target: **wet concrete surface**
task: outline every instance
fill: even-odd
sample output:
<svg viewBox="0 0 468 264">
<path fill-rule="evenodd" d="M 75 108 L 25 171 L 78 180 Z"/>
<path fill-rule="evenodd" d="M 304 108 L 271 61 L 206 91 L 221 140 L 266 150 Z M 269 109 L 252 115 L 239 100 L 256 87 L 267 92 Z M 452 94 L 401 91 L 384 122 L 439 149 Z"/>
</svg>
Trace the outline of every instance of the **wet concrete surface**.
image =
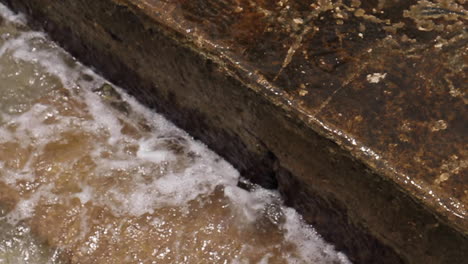
<svg viewBox="0 0 468 264">
<path fill-rule="evenodd" d="M 468 250 L 468 207 L 466 86 L 467 80 L 467 4 L 463 1 L 267 1 L 240 1 L 228 0 L 206 1 L 115 0 L 99 1 L 13 1 L 3 0 L 14 8 L 24 11 L 68 49 L 87 63 L 95 66 L 107 76 L 205 142 L 237 167 L 247 177 L 267 187 L 278 187 L 289 201 L 330 241 L 334 242 L 357 263 L 375 263 L 385 254 L 388 263 L 465 263 Z M 331 222 L 347 223 L 336 230 Z"/>
</svg>

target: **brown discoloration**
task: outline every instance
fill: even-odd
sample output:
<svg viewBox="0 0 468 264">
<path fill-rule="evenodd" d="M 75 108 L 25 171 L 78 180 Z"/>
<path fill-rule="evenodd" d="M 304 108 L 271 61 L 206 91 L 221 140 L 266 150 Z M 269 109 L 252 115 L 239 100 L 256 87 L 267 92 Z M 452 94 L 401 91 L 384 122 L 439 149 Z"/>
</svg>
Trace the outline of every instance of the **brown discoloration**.
<svg viewBox="0 0 468 264">
<path fill-rule="evenodd" d="M 277 248 L 269 247 L 270 243 L 278 243 L 282 238 L 282 231 L 275 227 L 268 226 L 264 227 L 260 226 L 255 230 L 236 225 L 237 220 L 221 187 L 212 194 L 200 198 L 191 202 L 183 209 L 176 207 L 167 207 L 155 209 L 154 213 L 137 216 L 128 215 L 118 216 L 108 208 L 95 205 L 91 202 L 82 204 L 78 198 L 66 200 L 56 204 L 40 204 L 36 208 L 34 216 L 30 221 L 33 231 L 50 246 L 61 248 L 61 258 L 69 261 L 64 263 L 103 263 L 144 262 L 152 259 L 158 263 L 175 263 L 179 262 L 202 263 L 206 261 L 215 263 L 231 260 L 242 251 L 247 251 L 252 262 L 259 263 L 266 252 L 271 255 L 270 260 L 276 263 L 287 263 L 287 259 L 282 256 L 283 252 L 296 246 L 288 242 Z M 199 250 L 203 246 L 219 253 L 213 256 L 211 251 Z M 242 248 L 246 244 L 257 244 L 258 248 Z M 218 223 L 215 229 L 211 228 L 212 223 Z M 226 235 L 234 239 L 226 241 Z M 264 221 L 263 225 L 268 225 L 268 221 Z"/>
<path fill-rule="evenodd" d="M 271 187 L 276 186 L 275 177 L 288 201 L 299 209 L 310 222 L 315 224 L 328 240 L 335 242 L 357 262 L 375 263 L 380 255 L 394 256 L 395 251 L 405 261 L 417 263 L 462 263 L 468 248 L 466 140 L 467 130 L 466 102 L 467 64 L 466 3 L 459 1 L 351 1 L 348 6 L 346 1 L 240 1 L 228 0 L 206 1 L 113 0 L 101 1 L 8 1 L 13 7 L 26 11 L 46 28 L 54 37 L 85 62 L 98 66 L 110 79 L 127 88 L 141 100 L 167 115 L 179 125 L 201 139 L 239 168 L 244 175 Z M 399 262 L 398 258 L 388 257 L 390 263 Z M 290 189 L 301 187 L 301 195 Z M 330 219 L 337 219 L 334 225 L 327 223 Z"/>
<path fill-rule="evenodd" d="M 14 142 L 7 142 L 3 143 L 0 143 L 0 159 L 3 163 L 3 166 L 7 169 L 23 169 L 29 158 L 32 153 L 30 148 L 21 146 L 21 144 Z M 13 152 L 16 155 L 12 155 Z"/>
<path fill-rule="evenodd" d="M 1 181 L 0 182 L 0 217 L 7 215 L 10 211 L 14 209 L 19 200 L 19 195 L 15 190 L 11 188 L 6 184 Z"/>
</svg>

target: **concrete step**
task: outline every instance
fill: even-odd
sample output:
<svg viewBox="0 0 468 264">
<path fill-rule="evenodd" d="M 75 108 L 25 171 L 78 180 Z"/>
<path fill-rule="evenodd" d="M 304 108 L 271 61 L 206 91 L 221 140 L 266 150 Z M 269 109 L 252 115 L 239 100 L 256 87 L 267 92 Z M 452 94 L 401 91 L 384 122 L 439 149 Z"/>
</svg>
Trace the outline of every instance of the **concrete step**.
<svg viewBox="0 0 468 264">
<path fill-rule="evenodd" d="M 307 221 L 315 226 L 326 240 L 334 243 L 356 263 L 468 263 L 468 201 L 467 154 L 468 116 L 466 112 L 467 54 L 466 5 L 436 1 L 321 1 L 280 0 L 276 1 L 190 0 L 80 0 L 1 0 L 13 8 L 29 15 L 32 24 L 43 28 L 64 47 L 84 62 L 95 67 L 111 80 L 128 90 L 141 101 L 152 107 L 204 142 L 236 166 L 244 176 L 267 187 L 280 189 L 288 204 L 299 210 Z"/>
</svg>

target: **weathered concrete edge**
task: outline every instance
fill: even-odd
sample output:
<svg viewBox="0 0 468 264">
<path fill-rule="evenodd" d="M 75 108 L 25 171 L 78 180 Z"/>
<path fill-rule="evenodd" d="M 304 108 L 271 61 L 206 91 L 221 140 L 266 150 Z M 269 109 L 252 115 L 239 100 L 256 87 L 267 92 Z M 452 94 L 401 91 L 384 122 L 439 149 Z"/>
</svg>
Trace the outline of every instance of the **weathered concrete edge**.
<svg viewBox="0 0 468 264">
<path fill-rule="evenodd" d="M 90 9 L 88 13 L 64 9 L 65 3 L 48 3 L 40 0 L 10 3 L 33 16 L 57 40 L 86 63 L 97 66 L 106 76 L 132 91 L 140 99 L 165 114 L 179 125 L 204 141 L 243 171 L 245 175 L 257 179 L 261 184 L 273 186 L 274 182 L 268 176 L 260 179 L 254 175 L 275 175 L 278 179 L 280 188 L 292 204 L 302 212 L 307 220 L 317 226 L 324 236 L 349 253 L 358 263 L 393 263 L 401 261 L 382 245 L 388 244 L 409 262 L 462 263 L 467 239 L 438 219 L 392 183 L 354 158 L 339 146 L 318 134 L 294 118 L 294 114 L 276 106 L 247 87 L 255 84 L 241 82 L 236 75 L 217 63 L 216 58 L 193 48 L 184 38 L 141 14 L 136 15 L 125 8 L 115 7 L 113 1 L 85 1 L 79 5 L 97 6 L 95 10 Z M 369 200 L 374 193 L 375 201 L 366 201 L 357 197 L 346 202 L 347 196 L 336 192 L 341 189 L 350 192 L 363 191 Z M 389 232 L 393 230 L 390 224 L 395 226 L 393 232 L 410 239 L 410 244 L 395 240 Z M 140 66 L 154 66 L 161 72 L 153 72 Z M 95 16 L 85 23 L 80 15 Z M 102 13 L 104 7 L 114 11 L 109 14 Z M 418 235 L 424 236 L 426 241 L 418 241 Z M 448 241 L 445 248 L 441 242 L 443 238 Z M 396 201 L 396 205 L 385 206 Z M 130 30 L 128 23 L 134 23 Z M 376 236 L 381 243 L 371 237 Z M 411 223 L 412 227 L 402 226 Z"/>
<path fill-rule="evenodd" d="M 438 191 L 419 179 L 417 173 L 425 174 L 429 172 L 420 168 L 408 173 L 405 169 L 409 164 L 405 165 L 397 161 L 384 157 L 392 151 L 388 149 L 381 153 L 376 146 L 369 145 L 369 140 L 350 131 L 326 118 L 319 115 L 318 113 L 326 110 L 330 103 L 331 96 L 322 103 L 319 110 L 312 111 L 307 102 L 297 98 L 292 91 L 287 91 L 292 88 L 278 86 L 260 70 L 247 61 L 244 61 L 243 56 L 229 50 L 237 48 L 224 45 L 223 36 L 218 38 L 211 36 L 204 28 L 204 23 L 191 21 L 189 17 L 198 15 L 190 13 L 199 11 L 187 9 L 182 12 L 184 4 L 177 1 L 168 2 L 156 0 L 114 0 L 115 3 L 134 8 L 139 12 L 145 13 L 158 23 L 167 27 L 169 31 L 177 32 L 192 44 L 197 52 L 207 54 L 233 76 L 242 81 L 245 86 L 265 96 L 269 100 L 289 113 L 320 135 L 338 144 L 341 148 L 345 149 L 354 157 L 377 173 L 382 175 L 400 185 L 402 189 L 449 224 L 468 236 L 468 221 L 463 217 L 465 213 L 463 205 L 458 203 L 449 192 Z M 446 150 L 436 151 L 425 150 L 426 154 L 437 152 L 444 156 L 448 156 L 450 151 Z M 385 39 L 373 44 L 373 48 L 377 48 L 385 43 Z M 391 138 L 379 138 L 382 143 L 390 144 Z M 367 130 L 375 130 L 375 124 L 366 124 Z M 446 187 L 453 190 L 462 189 L 464 184 L 458 186 Z M 420 102 L 428 106 L 429 102 L 425 99 L 419 98 Z M 405 95 L 406 104 L 411 104 L 410 97 Z M 389 129 L 385 129 L 384 133 L 390 133 Z M 449 142 L 445 137 L 441 142 Z M 400 121 L 408 117 L 401 116 Z M 452 142 L 448 145 L 459 145 Z M 406 78 L 410 81 L 416 78 Z M 350 86 L 360 86 L 356 83 Z M 340 88 L 332 93 L 338 93 Z M 354 78 L 360 74 L 353 74 Z M 338 111 L 335 115 L 342 115 Z M 333 100 L 339 104 L 339 100 Z M 210 1 L 206 3 L 215 3 Z"/>
</svg>

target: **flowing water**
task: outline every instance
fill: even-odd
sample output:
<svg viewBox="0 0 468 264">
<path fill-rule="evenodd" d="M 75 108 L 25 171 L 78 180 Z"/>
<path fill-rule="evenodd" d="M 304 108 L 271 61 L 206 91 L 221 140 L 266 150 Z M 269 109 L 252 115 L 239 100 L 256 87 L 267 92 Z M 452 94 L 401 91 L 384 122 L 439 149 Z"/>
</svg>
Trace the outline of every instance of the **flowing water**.
<svg viewBox="0 0 468 264">
<path fill-rule="evenodd" d="M 310 226 L 305 225 L 293 209 L 283 206 L 278 193 L 257 187 L 249 192 L 237 187 L 239 174 L 232 166 L 159 115 L 150 111 L 88 68 L 82 65 L 47 38 L 44 33 L 32 31 L 25 25 L 24 19 L 0 5 L 0 115 L 0 263 L 267 263 L 349 263 L 345 256 L 323 241 Z"/>
</svg>

